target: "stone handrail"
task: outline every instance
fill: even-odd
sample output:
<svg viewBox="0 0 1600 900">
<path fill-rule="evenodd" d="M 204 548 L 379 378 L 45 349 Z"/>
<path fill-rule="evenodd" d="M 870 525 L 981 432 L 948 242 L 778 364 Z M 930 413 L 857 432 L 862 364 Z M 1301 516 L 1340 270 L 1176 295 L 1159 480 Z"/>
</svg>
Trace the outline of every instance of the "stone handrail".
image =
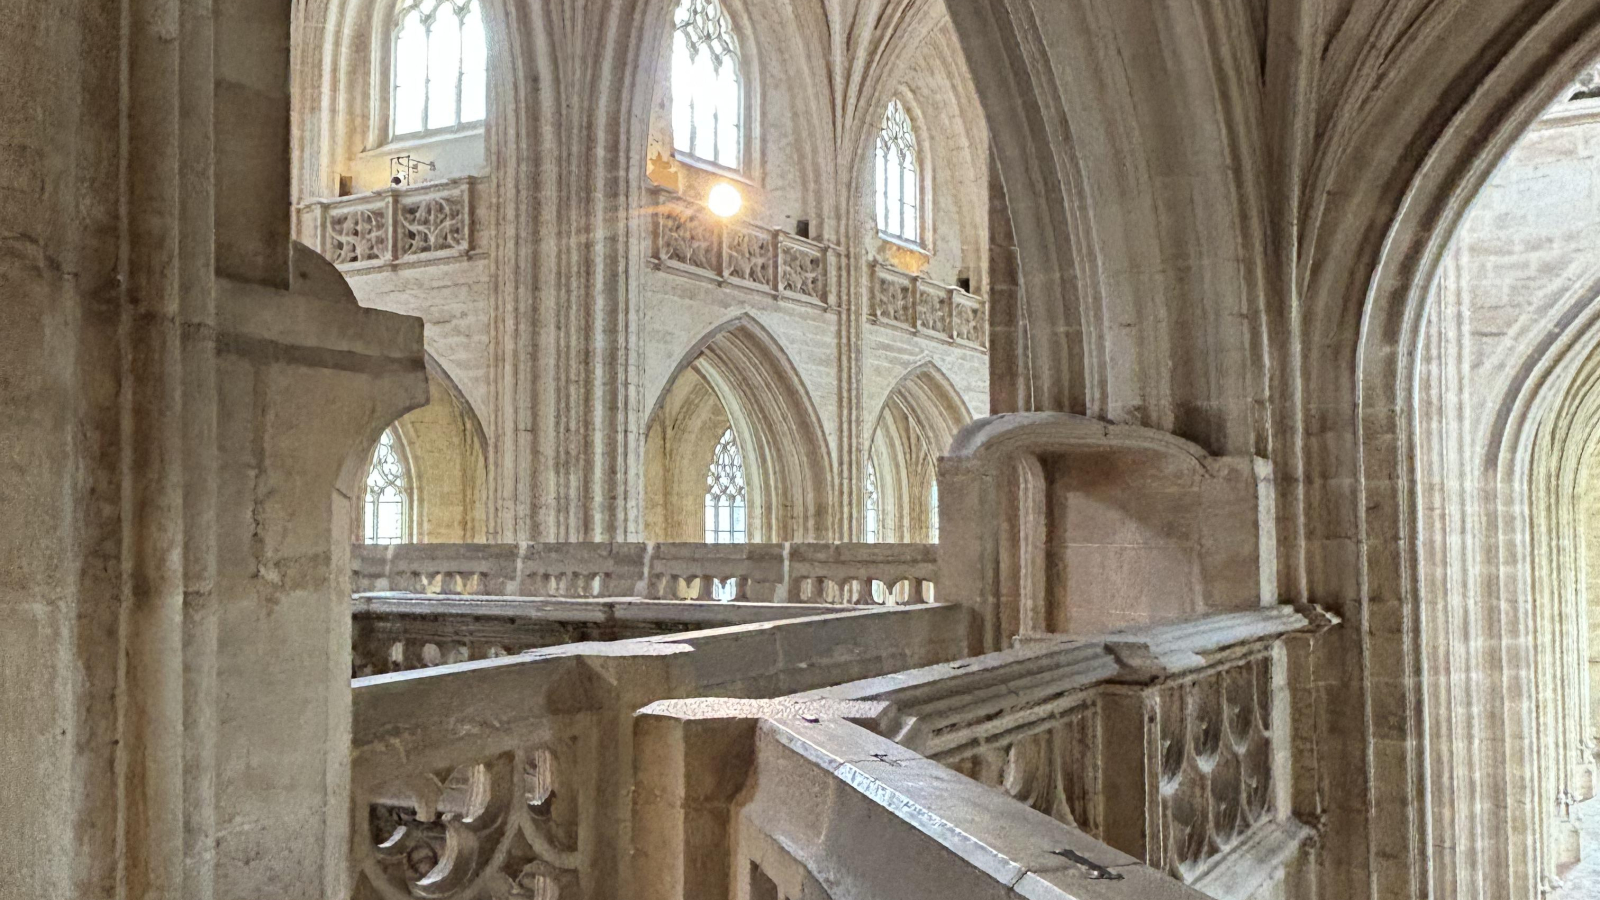
<svg viewBox="0 0 1600 900">
<path fill-rule="evenodd" d="M 354 592 L 585 598 L 630 597 L 658 600 L 709 599 L 717 583 L 732 587 L 721 599 L 773 603 L 820 603 L 832 605 L 897 605 L 930 601 L 938 577 L 937 544 L 849 544 L 532 543 L 526 544 L 456 544 L 356 545 L 352 551 Z"/>
<path fill-rule="evenodd" d="M 941 896 L 985 898 L 1237 898 L 1275 895 L 1313 832 L 1289 815 L 1287 692 L 1284 643 L 1333 624 L 1318 610 L 1276 606 L 1088 638 L 1042 637 L 1009 650 L 765 701 L 683 700 L 659 702 L 641 711 L 636 727 L 633 895 L 679 900 L 726 896 L 742 900 L 816 895 L 894 900 Z"/>
<path fill-rule="evenodd" d="M 986 305 L 982 299 L 954 286 L 945 285 L 875 260 L 872 264 L 872 292 L 871 316 L 878 324 L 906 329 L 916 333 L 936 336 L 949 342 L 982 349 L 987 347 Z"/>
<path fill-rule="evenodd" d="M 811 692 L 795 699 L 884 704 L 871 725 L 902 746 L 961 772 L 1213 896 L 1248 897 L 1298 854 L 1311 829 L 1289 816 L 1289 711 L 1284 641 L 1331 625 L 1322 610 L 1275 606 L 1085 639 L 1045 638 L 985 656 Z"/>
<path fill-rule="evenodd" d="M 474 207 L 486 180 L 476 175 L 385 189 L 363 194 L 307 201 L 300 208 L 304 227 L 312 231 L 307 242 L 345 272 L 402 263 L 414 263 L 465 256 L 480 248 L 473 221 Z"/>
<path fill-rule="evenodd" d="M 826 307 L 832 305 L 831 281 L 837 248 L 793 235 L 785 231 L 741 221 L 721 221 L 703 207 L 673 192 L 657 188 L 652 190 L 654 213 L 652 264 L 660 269 L 769 293 L 778 298 Z"/>
<path fill-rule="evenodd" d="M 633 712 L 659 699 L 696 696 L 770 697 L 958 658 L 970 651 L 965 610 L 949 606 L 926 605 L 901 609 L 835 610 L 811 617 L 633 640 L 568 645 L 521 655 L 353 680 L 351 896 L 367 900 L 425 896 L 446 900 L 472 900 L 492 896 L 616 897 L 630 858 Z"/>
<path fill-rule="evenodd" d="M 476 660 L 497 658 L 571 643 L 623 640 L 817 615 L 817 606 L 802 604 L 658 601 L 625 599 L 556 599 L 387 593 L 359 595 L 352 601 L 352 676 L 359 677 Z"/>
</svg>

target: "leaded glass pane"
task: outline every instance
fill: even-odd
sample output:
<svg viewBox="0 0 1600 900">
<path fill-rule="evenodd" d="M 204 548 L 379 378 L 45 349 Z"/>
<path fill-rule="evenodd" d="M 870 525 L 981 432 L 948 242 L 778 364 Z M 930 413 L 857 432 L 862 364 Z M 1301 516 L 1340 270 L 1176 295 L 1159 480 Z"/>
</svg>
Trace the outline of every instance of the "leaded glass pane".
<svg viewBox="0 0 1600 900">
<path fill-rule="evenodd" d="M 486 108 L 487 52 L 479 0 L 408 0 L 398 12 L 391 72 L 393 89 L 390 119 L 393 136 L 436 130 L 484 119 Z"/>
<path fill-rule="evenodd" d="M 879 494 L 875 468 L 872 462 L 868 461 L 866 466 L 864 486 L 865 523 L 864 532 L 864 540 L 869 543 L 876 543 L 879 539 L 879 517 L 880 513 Z"/>
<path fill-rule="evenodd" d="M 366 482 L 363 516 L 363 535 L 366 543 L 379 544 L 406 543 L 411 541 L 410 514 L 410 487 L 407 470 L 398 446 L 397 438 L 392 428 L 383 433 L 374 451 Z"/>
<path fill-rule="evenodd" d="M 883 234 L 902 240 L 916 242 L 920 240 L 919 200 L 920 188 L 916 139 L 912 124 L 902 104 L 896 99 L 890 103 L 884 119 L 877 145 L 876 161 L 878 225 Z"/>
<path fill-rule="evenodd" d="M 714 450 L 712 462 L 708 472 L 708 487 L 705 499 L 705 542 L 710 543 L 743 543 L 747 541 L 746 494 L 741 452 L 731 428 L 724 433 Z"/>
<path fill-rule="evenodd" d="M 672 61 L 672 83 L 674 146 L 678 150 L 732 169 L 741 167 L 743 102 L 737 41 L 725 12 L 716 0 L 683 0 L 676 11 Z"/>
</svg>

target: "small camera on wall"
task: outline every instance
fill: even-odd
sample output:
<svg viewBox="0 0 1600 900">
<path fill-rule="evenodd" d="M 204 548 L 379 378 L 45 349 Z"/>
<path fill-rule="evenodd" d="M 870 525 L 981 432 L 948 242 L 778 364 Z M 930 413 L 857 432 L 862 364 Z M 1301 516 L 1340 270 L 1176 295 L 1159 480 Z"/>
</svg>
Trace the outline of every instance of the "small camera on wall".
<svg viewBox="0 0 1600 900">
<path fill-rule="evenodd" d="M 413 178 L 423 167 L 431 171 L 436 171 L 436 166 L 433 162 L 416 159 L 410 155 L 402 155 L 390 158 L 390 167 L 391 173 L 390 184 L 394 186 L 410 186 L 413 182 Z"/>
</svg>

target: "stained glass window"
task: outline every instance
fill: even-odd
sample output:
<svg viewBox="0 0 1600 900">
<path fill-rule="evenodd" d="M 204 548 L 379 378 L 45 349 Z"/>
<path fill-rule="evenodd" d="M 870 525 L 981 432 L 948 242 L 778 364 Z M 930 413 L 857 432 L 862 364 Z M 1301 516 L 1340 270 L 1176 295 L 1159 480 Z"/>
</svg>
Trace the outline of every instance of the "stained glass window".
<svg viewBox="0 0 1600 900">
<path fill-rule="evenodd" d="M 865 525 L 863 534 L 865 542 L 874 543 L 879 540 L 879 522 L 880 508 L 878 484 L 874 464 L 869 460 L 866 465 L 864 485 Z"/>
<path fill-rule="evenodd" d="M 888 107 L 877 142 L 876 163 L 877 197 L 877 221 L 881 233 L 902 240 L 916 242 L 920 240 L 919 213 L 920 188 L 916 137 L 910 120 L 902 104 L 894 99 Z"/>
<path fill-rule="evenodd" d="M 392 74 L 391 135 L 398 136 L 430 131 L 483 120 L 486 113 L 486 84 L 487 52 L 479 0 L 407 0 L 397 12 L 391 70 Z"/>
<path fill-rule="evenodd" d="M 734 170 L 741 166 L 743 100 L 738 45 L 727 15 L 717 0 L 682 0 L 675 15 L 671 79 L 674 145 L 677 150 Z"/>
<path fill-rule="evenodd" d="M 395 430 L 391 428 L 383 433 L 374 451 L 366 483 L 363 536 L 367 543 L 376 544 L 408 543 L 412 540 L 411 523 L 411 484 Z"/>
</svg>

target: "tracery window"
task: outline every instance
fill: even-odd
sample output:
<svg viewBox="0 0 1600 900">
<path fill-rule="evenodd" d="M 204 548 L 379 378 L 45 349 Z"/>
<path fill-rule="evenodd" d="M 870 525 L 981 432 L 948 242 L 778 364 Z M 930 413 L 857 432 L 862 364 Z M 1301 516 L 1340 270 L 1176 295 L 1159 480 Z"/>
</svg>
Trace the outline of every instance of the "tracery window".
<svg viewBox="0 0 1600 900">
<path fill-rule="evenodd" d="M 731 427 L 722 436 L 715 448 L 707 479 L 708 487 L 705 497 L 705 542 L 710 543 L 743 543 L 747 542 L 746 505 L 746 490 L 741 452 Z"/>
<path fill-rule="evenodd" d="M 885 114 L 877 144 L 876 161 L 877 201 L 877 221 L 881 234 L 905 241 L 916 242 L 920 240 L 919 202 L 920 187 L 916 137 L 911 121 L 899 100 L 892 100 Z"/>
<path fill-rule="evenodd" d="M 672 57 L 673 135 L 676 150 L 734 170 L 741 166 L 743 102 L 738 45 L 728 17 L 717 0 L 682 0 L 676 12 Z"/>
<path fill-rule="evenodd" d="M 866 465 L 864 484 L 865 526 L 863 535 L 866 542 L 875 544 L 879 539 L 879 527 L 880 505 L 878 485 L 874 464 L 869 460 Z"/>
<path fill-rule="evenodd" d="M 411 518 L 411 481 L 397 434 L 391 427 L 382 434 L 374 451 L 366 482 L 363 516 L 363 539 L 370 544 L 410 543 L 412 539 Z"/>
<path fill-rule="evenodd" d="M 390 115 L 392 137 L 442 129 L 485 119 L 487 52 L 479 0 L 403 0 L 395 19 L 391 66 L 392 93 Z"/>
</svg>

